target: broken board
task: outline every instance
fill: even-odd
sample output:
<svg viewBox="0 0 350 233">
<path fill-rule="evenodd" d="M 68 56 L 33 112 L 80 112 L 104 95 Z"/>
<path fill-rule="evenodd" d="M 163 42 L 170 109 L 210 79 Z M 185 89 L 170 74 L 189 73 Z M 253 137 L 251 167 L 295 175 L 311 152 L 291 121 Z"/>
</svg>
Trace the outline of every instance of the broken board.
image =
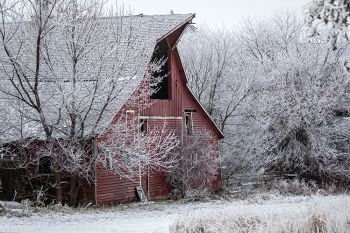
<svg viewBox="0 0 350 233">
<path fill-rule="evenodd" d="M 146 197 L 144 192 L 141 186 L 136 186 L 136 190 L 140 201 L 143 202 L 147 202 L 147 197 Z"/>
</svg>

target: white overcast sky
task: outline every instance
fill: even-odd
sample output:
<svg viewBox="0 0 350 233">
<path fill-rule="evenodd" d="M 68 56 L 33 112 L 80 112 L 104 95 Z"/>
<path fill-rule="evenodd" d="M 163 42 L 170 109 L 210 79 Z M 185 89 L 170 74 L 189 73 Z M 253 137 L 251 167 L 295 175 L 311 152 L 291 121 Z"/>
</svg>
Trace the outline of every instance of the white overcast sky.
<svg viewBox="0 0 350 233">
<path fill-rule="evenodd" d="M 196 13 L 195 23 L 199 24 L 206 24 L 211 27 L 232 26 L 237 26 L 243 18 L 256 18 L 267 17 L 275 13 L 288 9 L 302 15 L 305 8 L 312 0 L 209 0 L 171 0 L 173 1 L 165 0 L 107 0 L 109 5 L 116 5 L 116 1 L 119 7 L 123 5 L 125 9 L 130 9 L 134 15 L 139 13 L 148 14 L 168 14 L 172 9 L 174 13 Z"/>
</svg>

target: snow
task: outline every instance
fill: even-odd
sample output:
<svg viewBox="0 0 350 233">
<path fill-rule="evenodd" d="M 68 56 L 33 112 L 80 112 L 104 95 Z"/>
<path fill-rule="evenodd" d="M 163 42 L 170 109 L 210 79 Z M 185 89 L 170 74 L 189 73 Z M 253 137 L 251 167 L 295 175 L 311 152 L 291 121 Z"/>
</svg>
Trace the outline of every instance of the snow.
<svg viewBox="0 0 350 233">
<path fill-rule="evenodd" d="M 184 212 L 197 212 L 204 209 L 220 209 L 223 205 L 222 201 L 212 201 L 190 204 L 186 203 L 170 202 L 152 203 L 148 205 L 137 205 L 133 204 L 125 205 L 119 205 L 115 207 L 90 210 L 89 209 L 84 212 L 66 213 L 48 212 L 50 213 L 34 213 L 29 217 L 20 218 L 8 217 L 0 217 L 0 232 L 8 232 L 47 233 L 49 228 L 51 233 L 61 233 L 59 232 L 69 233 L 73 232 L 96 233 L 100 232 L 107 233 L 111 232 L 116 233 L 141 233 L 146 232 L 163 233 L 168 232 L 169 225 L 173 223 L 180 214 Z"/>
<path fill-rule="evenodd" d="M 151 203 L 146 205 L 136 204 L 129 204 L 112 207 L 82 210 L 76 210 L 72 212 L 66 212 L 41 211 L 37 213 L 33 213 L 30 217 L 0 217 L 0 232 L 7 232 L 46 233 L 74 233 L 80 232 L 89 233 L 112 233 L 165 233 L 169 232 L 169 226 L 180 220 L 189 219 L 195 216 L 203 216 L 219 214 L 224 210 L 234 212 L 240 211 L 247 212 L 255 211 L 261 213 L 268 211 L 278 213 L 288 211 L 295 215 L 301 210 L 325 203 L 329 205 L 339 205 L 341 202 L 342 208 L 348 208 L 350 217 L 350 195 L 330 196 L 296 196 L 284 197 L 272 195 L 265 196 L 260 194 L 259 196 L 242 201 L 243 200 L 214 200 L 203 202 L 196 202 L 188 203 L 169 201 Z"/>
</svg>

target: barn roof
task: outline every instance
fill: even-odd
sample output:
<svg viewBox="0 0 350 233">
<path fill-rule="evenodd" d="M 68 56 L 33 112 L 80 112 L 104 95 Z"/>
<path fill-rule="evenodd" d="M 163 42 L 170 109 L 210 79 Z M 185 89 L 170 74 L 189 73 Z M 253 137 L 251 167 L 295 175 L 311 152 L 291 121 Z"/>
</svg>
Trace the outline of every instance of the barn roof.
<svg viewBox="0 0 350 233">
<path fill-rule="evenodd" d="M 84 135 L 100 133 L 107 125 L 115 114 L 122 106 L 140 83 L 144 76 L 157 42 L 173 31 L 193 20 L 194 14 L 172 14 L 170 15 L 155 15 L 149 16 L 143 15 L 102 18 L 85 22 L 76 30 L 81 30 L 83 36 L 75 38 L 76 51 L 80 53 L 81 61 L 76 73 L 73 72 L 70 58 L 73 50 L 67 32 L 60 25 L 51 31 L 45 42 L 49 49 L 44 49 L 42 71 L 40 75 L 40 95 L 43 101 L 47 121 L 54 126 L 54 136 L 67 134 L 69 122 L 61 121 L 63 115 L 67 120 L 71 101 L 76 100 L 75 108 L 84 119 L 85 129 Z M 36 113 L 15 98 L 7 94 L 18 95 L 8 79 L 15 71 L 9 63 L 9 59 L 5 54 L 2 46 L 0 46 L 0 76 L 2 84 L 0 88 L 0 140 L 7 141 L 36 136 L 44 136 Z M 16 54 L 16 60 L 24 70 L 28 77 L 34 77 L 35 68 L 33 61 L 35 53 L 35 43 L 30 22 L 20 25 L 11 25 L 8 29 L 12 36 L 10 46 L 12 54 Z M 107 94 L 112 91 L 114 97 L 101 117 L 101 122 L 97 128 L 93 128 L 99 109 L 103 108 Z M 101 85 L 96 85 L 96 77 L 104 80 Z M 78 81 L 72 88 L 72 76 Z M 94 101 L 93 109 L 89 109 L 91 101 Z"/>
</svg>

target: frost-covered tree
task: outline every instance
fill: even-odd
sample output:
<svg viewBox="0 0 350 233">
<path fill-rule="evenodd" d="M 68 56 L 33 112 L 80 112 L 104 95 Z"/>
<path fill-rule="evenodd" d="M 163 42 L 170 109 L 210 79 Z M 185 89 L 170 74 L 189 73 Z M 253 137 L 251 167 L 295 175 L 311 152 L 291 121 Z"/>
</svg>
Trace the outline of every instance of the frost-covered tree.
<svg viewBox="0 0 350 233">
<path fill-rule="evenodd" d="M 145 72 L 143 63 L 149 55 L 142 46 L 141 39 L 135 33 L 141 25 L 134 24 L 131 17 L 114 17 L 114 13 L 106 14 L 103 1 L 52 0 L 28 1 L 2 0 L 0 4 L 0 36 L 1 48 L 0 69 L 2 73 L 0 91 L 2 104 L 9 107 L 2 112 L 2 128 L 1 141 L 5 143 L 13 140 L 35 138 L 46 141 L 46 148 L 40 149 L 42 153 L 22 167 L 40 163 L 40 157 L 51 157 L 51 171 L 56 175 L 57 201 L 62 201 L 61 179 L 63 174 L 71 178 L 70 202 L 74 204 L 81 179 L 93 181 L 93 165 L 96 159 L 90 140 L 109 124 L 116 110 L 129 94 L 130 89 L 135 89 L 138 84 L 135 79 L 145 75 L 150 77 L 160 69 L 162 61 L 151 62 Z M 149 106 L 150 102 L 144 100 L 156 89 L 152 88 L 163 78 L 151 78 L 146 88 L 131 97 L 131 102 L 138 103 L 134 107 L 140 109 Z M 131 66 L 139 69 L 130 69 Z"/>
<path fill-rule="evenodd" d="M 166 121 L 164 121 L 161 125 L 149 126 L 143 133 L 141 129 L 145 123 L 139 120 L 138 117 L 133 117 L 125 118 L 122 116 L 120 122 L 111 126 L 99 144 L 99 151 L 97 160 L 101 162 L 105 168 L 124 178 L 139 180 L 141 187 L 141 178 L 149 172 L 154 171 L 167 172 L 171 173 L 178 164 L 178 150 L 181 142 L 179 137 L 174 130 L 170 130 Z"/>
<path fill-rule="evenodd" d="M 345 176 L 349 177 L 349 171 L 343 167 L 348 161 L 348 156 L 336 148 L 337 139 L 336 135 L 340 136 L 345 129 L 340 129 L 335 123 L 337 119 L 336 112 L 343 107 L 339 104 L 342 97 L 346 94 L 349 78 L 344 73 L 338 62 L 336 55 L 324 48 L 324 44 L 301 44 L 297 43 L 289 46 L 289 52 L 278 54 L 275 58 L 273 66 L 266 81 L 266 85 L 262 90 L 262 99 L 266 107 L 261 113 L 261 120 L 264 126 L 261 144 L 257 151 L 264 158 L 262 167 L 276 171 L 296 173 L 307 178 L 325 179 L 337 176 L 340 171 Z"/>
<path fill-rule="evenodd" d="M 341 101 L 347 92 L 349 78 L 339 64 L 339 60 L 348 54 L 348 48 L 346 44 L 335 52 L 323 44 L 318 42 L 310 43 L 305 43 L 300 40 L 302 31 L 300 24 L 294 17 L 284 16 L 272 19 L 270 23 L 252 24 L 248 31 L 249 39 L 247 44 L 243 44 L 252 58 L 259 62 L 255 63 L 260 71 L 258 84 L 255 89 L 255 102 L 251 102 L 257 110 L 257 121 L 260 128 L 259 141 L 253 148 L 253 152 L 256 156 L 255 163 L 266 171 L 288 172 L 295 173 L 303 177 L 320 181 L 328 181 L 349 179 L 349 155 L 339 148 L 339 143 L 343 143 L 348 129 L 339 127 L 337 113 L 341 109 L 347 111 L 347 107 Z"/>
<path fill-rule="evenodd" d="M 219 174 L 220 168 L 221 158 L 212 156 L 218 153 L 218 149 L 209 142 L 213 136 L 208 131 L 201 131 L 194 135 L 185 135 L 183 142 L 179 145 L 174 158 L 178 164 L 171 169 L 171 171 L 166 173 L 168 182 L 175 196 L 179 194 L 183 197 L 192 197 L 200 195 L 207 195 L 213 183 L 218 181 L 216 179 Z"/>
</svg>

